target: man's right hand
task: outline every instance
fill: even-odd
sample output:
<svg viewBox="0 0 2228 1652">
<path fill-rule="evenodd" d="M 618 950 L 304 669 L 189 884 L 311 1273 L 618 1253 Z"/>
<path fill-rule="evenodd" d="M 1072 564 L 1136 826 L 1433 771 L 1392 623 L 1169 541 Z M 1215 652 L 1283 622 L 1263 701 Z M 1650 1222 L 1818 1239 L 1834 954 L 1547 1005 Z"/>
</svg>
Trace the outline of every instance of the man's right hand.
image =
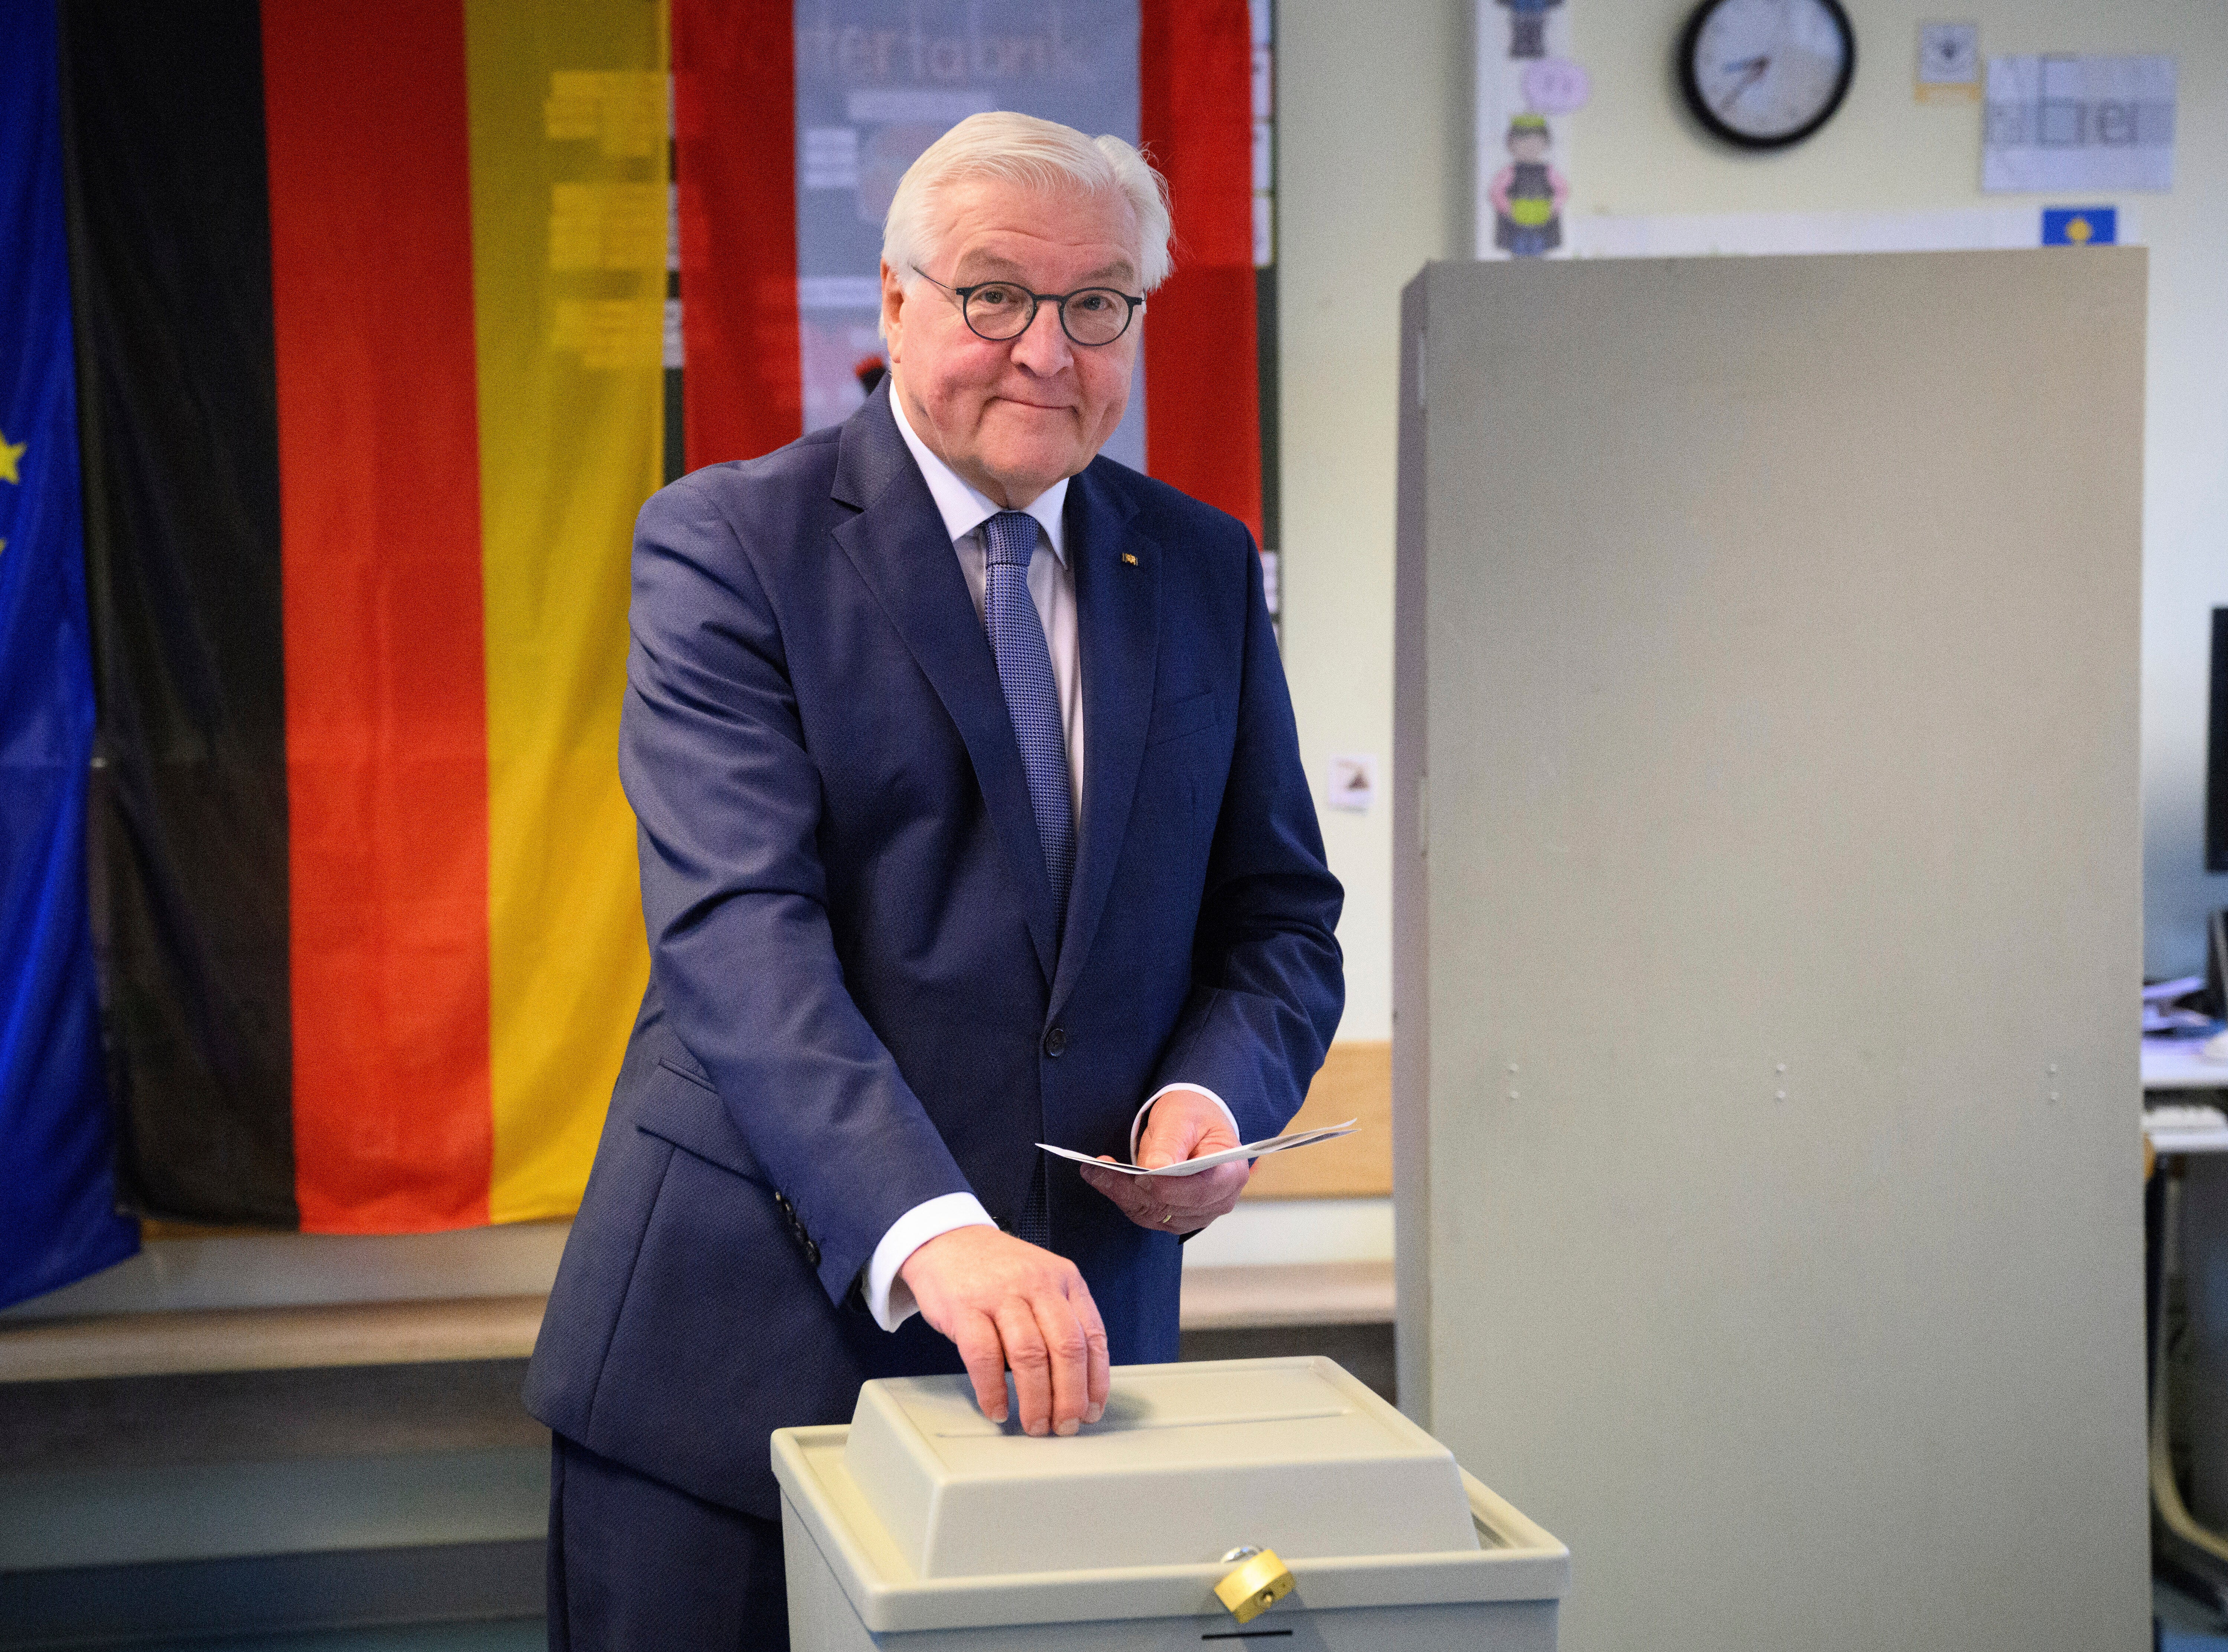
<svg viewBox="0 0 2228 1652">
<path fill-rule="evenodd" d="M 1097 1422 L 1103 1414 L 1110 1387 L 1108 1343 L 1103 1322 L 1079 1270 L 1067 1260 L 992 1228 L 976 1225 L 953 1229 L 922 1244 L 899 1268 L 925 1321 L 957 1345 L 984 1415 L 1002 1424 L 1008 1414 L 1005 1371 L 1012 1368 L 1023 1429 L 1030 1435 L 1074 1434 L 1080 1422 Z"/>
</svg>

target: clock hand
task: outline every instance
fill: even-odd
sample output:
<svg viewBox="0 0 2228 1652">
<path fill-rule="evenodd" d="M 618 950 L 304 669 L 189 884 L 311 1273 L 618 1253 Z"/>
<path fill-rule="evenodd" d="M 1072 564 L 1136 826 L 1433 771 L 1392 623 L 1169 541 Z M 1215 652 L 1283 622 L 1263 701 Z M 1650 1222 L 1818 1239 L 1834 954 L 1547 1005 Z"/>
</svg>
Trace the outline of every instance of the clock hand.
<svg viewBox="0 0 2228 1652">
<path fill-rule="evenodd" d="M 1760 54 L 1742 61 L 1724 66 L 1728 72 L 1745 71 L 1741 80 L 1717 104 L 1717 112 L 1721 116 L 1727 115 L 1732 105 L 1770 69 L 1771 60 L 1768 54 Z"/>
</svg>

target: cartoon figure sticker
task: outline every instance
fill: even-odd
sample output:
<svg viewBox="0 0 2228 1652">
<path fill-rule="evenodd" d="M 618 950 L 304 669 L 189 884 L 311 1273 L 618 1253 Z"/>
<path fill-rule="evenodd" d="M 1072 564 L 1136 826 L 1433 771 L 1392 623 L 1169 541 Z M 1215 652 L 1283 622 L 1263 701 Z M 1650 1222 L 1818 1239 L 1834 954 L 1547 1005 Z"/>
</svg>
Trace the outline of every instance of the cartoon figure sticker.
<svg viewBox="0 0 2228 1652">
<path fill-rule="evenodd" d="M 1498 0 L 1498 3 L 1507 8 L 1509 14 L 1509 43 L 1507 55 L 1513 60 L 1539 59 L 1547 55 L 1546 40 L 1547 12 L 1563 3 L 1563 0 Z"/>
<path fill-rule="evenodd" d="M 1588 104 L 1591 89 L 1588 73 L 1569 55 L 1571 9 L 1567 0 L 1474 0 L 1476 22 L 1476 253 L 1480 258 L 1568 256 L 1565 216 L 1572 188 L 1556 159 L 1567 157 L 1568 118 Z"/>
<path fill-rule="evenodd" d="M 1511 163 L 1495 175 L 1488 191 L 1495 218 L 1495 246 L 1513 257 L 1539 257 L 1558 249 L 1562 245 L 1561 211 L 1569 192 L 1568 182 L 1547 159 L 1553 141 L 1545 115 L 1521 112 L 1511 120 L 1505 139 Z"/>
</svg>

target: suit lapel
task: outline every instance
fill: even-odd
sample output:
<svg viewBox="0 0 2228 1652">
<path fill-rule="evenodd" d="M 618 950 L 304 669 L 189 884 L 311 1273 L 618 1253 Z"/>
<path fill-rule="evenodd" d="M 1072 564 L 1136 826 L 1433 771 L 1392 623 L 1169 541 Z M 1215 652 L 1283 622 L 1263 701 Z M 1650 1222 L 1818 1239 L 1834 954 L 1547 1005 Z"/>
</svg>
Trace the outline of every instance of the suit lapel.
<svg viewBox="0 0 2228 1652">
<path fill-rule="evenodd" d="M 836 527 L 833 535 L 874 595 L 958 730 L 987 804 L 990 822 L 1015 871 L 1031 936 L 1047 980 L 1053 979 L 1058 945 L 1051 891 L 1018 748 L 992 654 L 934 501 L 888 411 L 887 382 L 842 430 L 833 495 L 861 511 Z M 1098 738 L 1094 727 L 1085 745 L 1089 756 Z"/>
<path fill-rule="evenodd" d="M 1067 552 L 1076 585 L 1083 689 L 1085 763 L 1079 858 L 1049 1010 L 1059 1013 L 1086 958 L 1104 908 L 1128 824 L 1151 709 L 1157 647 L 1158 545 L 1130 528 L 1124 501 L 1098 479 L 1101 460 L 1071 482 L 1066 507 Z"/>
</svg>

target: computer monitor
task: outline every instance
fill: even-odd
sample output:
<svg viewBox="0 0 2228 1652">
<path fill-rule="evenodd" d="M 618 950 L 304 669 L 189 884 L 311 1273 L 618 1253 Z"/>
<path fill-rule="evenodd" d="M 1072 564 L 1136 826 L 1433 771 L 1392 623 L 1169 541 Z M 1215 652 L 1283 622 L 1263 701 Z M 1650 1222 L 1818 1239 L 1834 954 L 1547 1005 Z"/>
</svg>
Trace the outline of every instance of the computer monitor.
<svg viewBox="0 0 2228 1652">
<path fill-rule="evenodd" d="M 2207 1012 L 2217 1017 L 2228 1018 L 2228 908 L 2212 912 L 2208 923 Z"/>
<path fill-rule="evenodd" d="M 2216 608 L 2212 614 L 2207 799 L 2206 833 L 2206 868 L 2211 872 L 2228 872 L 2228 608 Z"/>
</svg>

